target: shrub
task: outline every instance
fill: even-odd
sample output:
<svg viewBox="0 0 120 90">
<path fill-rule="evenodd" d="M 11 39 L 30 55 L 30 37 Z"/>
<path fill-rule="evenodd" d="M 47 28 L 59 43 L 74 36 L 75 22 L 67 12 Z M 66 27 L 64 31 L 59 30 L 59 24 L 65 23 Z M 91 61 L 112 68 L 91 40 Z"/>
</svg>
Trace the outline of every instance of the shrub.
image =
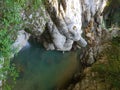
<svg viewBox="0 0 120 90">
<path fill-rule="evenodd" d="M 16 33 L 18 29 L 19 31 L 20 27 L 21 20 L 20 15 L 20 11 L 21 9 L 19 4 L 15 2 L 13 1 L 15 0 L 1 0 L 0 3 L 0 65 L 2 65 L 2 68 L 0 68 L 0 80 L 2 80 L 4 82 L 7 78 L 7 74 L 10 73 L 10 76 L 11 74 L 13 78 L 13 74 L 12 74 L 13 72 L 16 73 L 15 69 L 13 70 L 14 67 L 10 67 L 10 58 L 12 53 L 11 46 L 14 41 L 16 37 Z M 15 74 L 14 77 L 16 77 Z"/>
<path fill-rule="evenodd" d="M 102 80 L 106 82 L 105 83 L 110 85 L 112 89 L 113 87 L 115 90 L 119 90 L 120 88 L 120 37 L 116 37 L 114 38 L 113 39 L 110 47 L 106 48 L 104 52 L 102 53 L 104 53 L 103 57 L 106 56 L 107 56 L 107 62 L 101 63 L 97 63 L 93 65 L 92 70 L 93 72 L 97 72 L 98 73 L 98 77 Z"/>
<path fill-rule="evenodd" d="M 0 75 L 3 75 L 1 76 L 0 76 L 0 80 L 6 81 L 5 80 L 7 79 L 7 75 L 8 73 L 9 76 L 10 75 L 13 79 L 14 81 L 15 79 L 18 75 L 17 70 L 16 72 L 15 66 L 10 67 L 10 60 L 12 52 L 11 47 L 12 44 L 16 38 L 17 34 L 16 33 L 21 27 L 23 22 L 20 15 L 21 15 L 21 11 L 24 9 L 24 10 L 31 9 L 31 7 L 34 11 L 35 10 L 39 7 L 40 7 L 40 6 L 42 2 L 42 0 L 0 0 L 0 65 L 3 64 L 3 68 L 0 68 Z M 10 90 L 9 85 L 5 85 L 7 86 L 6 88 Z M 4 63 L 3 61 L 2 59 L 4 59 Z"/>
</svg>

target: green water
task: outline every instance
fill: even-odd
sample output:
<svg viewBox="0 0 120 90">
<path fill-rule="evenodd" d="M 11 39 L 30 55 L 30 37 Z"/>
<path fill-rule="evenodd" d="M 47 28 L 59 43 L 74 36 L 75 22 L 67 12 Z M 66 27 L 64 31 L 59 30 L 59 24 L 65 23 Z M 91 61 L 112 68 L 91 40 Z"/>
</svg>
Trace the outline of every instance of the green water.
<svg viewBox="0 0 120 90">
<path fill-rule="evenodd" d="M 17 67 L 17 68 L 20 72 L 20 75 L 16 82 L 16 83 L 13 90 L 54 90 L 58 87 L 62 87 L 63 85 L 69 81 L 69 80 L 73 75 L 77 69 L 78 66 L 77 53 L 72 51 L 73 52 L 66 52 L 63 54 L 62 52 L 54 51 L 46 51 L 40 44 L 33 42 L 28 42 L 26 46 L 14 57 L 13 63 L 15 63 Z"/>
</svg>

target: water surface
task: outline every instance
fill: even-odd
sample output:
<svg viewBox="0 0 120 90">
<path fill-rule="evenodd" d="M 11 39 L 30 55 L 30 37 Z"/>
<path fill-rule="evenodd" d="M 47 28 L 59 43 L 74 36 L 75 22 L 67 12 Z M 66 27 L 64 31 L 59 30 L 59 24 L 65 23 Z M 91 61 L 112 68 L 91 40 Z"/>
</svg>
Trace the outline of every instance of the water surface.
<svg viewBox="0 0 120 90">
<path fill-rule="evenodd" d="M 47 51 L 39 44 L 35 42 L 29 41 L 26 45 L 14 58 L 13 63 L 15 63 L 17 67 L 17 68 L 20 72 L 20 75 L 16 82 L 16 84 L 14 88 L 14 90 L 54 90 L 55 88 L 63 86 L 66 82 L 68 82 L 71 77 L 72 77 L 76 70 L 78 66 L 77 53 L 72 51 L 73 52 L 66 52 L 63 54 L 62 52 L 54 51 Z"/>
</svg>

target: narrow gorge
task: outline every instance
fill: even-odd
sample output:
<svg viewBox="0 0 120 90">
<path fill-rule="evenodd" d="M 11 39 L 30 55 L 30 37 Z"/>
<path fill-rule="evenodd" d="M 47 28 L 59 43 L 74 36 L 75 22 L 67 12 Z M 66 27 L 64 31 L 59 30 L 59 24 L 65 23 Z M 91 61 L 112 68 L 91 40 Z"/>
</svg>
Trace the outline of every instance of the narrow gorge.
<svg viewBox="0 0 120 90">
<path fill-rule="evenodd" d="M 0 3 L 0 37 L 1 41 L 0 42 L 0 61 L 3 63 L 0 63 L 0 78 L 4 78 L 0 80 L 0 90 L 106 90 L 120 90 L 112 87 L 115 85 L 109 84 L 99 84 L 96 79 L 91 80 L 91 78 L 97 76 L 96 71 L 94 73 L 90 70 L 98 63 L 102 64 L 100 63 L 101 59 L 106 55 L 110 55 L 105 53 L 113 52 L 118 52 L 116 57 L 118 57 L 118 61 L 120 61 L 120 28 L 120 1 L 118 0 L 115 1 L 111 0 L 15 0 L 2 0 Z M 15 65 L 14 69 L 18 72 L 16 73 L 12 72 L 12 70 L 6 69 L 1 69 L 8 65 L 7 69 L 13 65 Z M 116 46 L 116 40 L 118 45 L 113 48 L 111 42 L 115 43 Z M 16 76 L 16 80 L 12 80 L 11 76 Z M 9 38 L 5 37 L 11 32 L 12 32 Z M 7 42 L 10 42 L 9 47 L 7 44 L 6 46 Z M 14 12 L 13 18 L 10 18 Z M 109 48 L 108 52 L 105 49 Z M 103 64 L 106 63 L 104 59 Z M 118 72 L 119 74 L 120 69 L 119 67 Z M 14 27 L 15 31 L 12 31 Z M 4 14 L 7 12 L 9 14 Z M 19 19 L 21 21 L 18 23 Z M 7 54 L 5 53 L 11 51 Z M 120 84 L 118 82 L 118 87 Z M 7 38 L 8 40 L 4 40 Z M 111 49 L 117 50 L 115 51 Z M 7 15 L 10 14 L 11 16 Z"/>
</svg>

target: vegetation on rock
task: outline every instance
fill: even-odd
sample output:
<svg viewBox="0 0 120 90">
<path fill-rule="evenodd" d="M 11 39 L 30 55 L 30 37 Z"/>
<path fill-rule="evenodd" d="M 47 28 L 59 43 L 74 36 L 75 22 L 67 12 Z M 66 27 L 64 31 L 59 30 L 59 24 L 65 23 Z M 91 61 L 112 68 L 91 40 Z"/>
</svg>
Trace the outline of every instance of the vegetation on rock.
<svg viewBox="0 0 120 90">
<path fill-rule="evenodd" d="M 16 34 L 18 30 L 20 30 L 22 25 L 24 21 L 22 21 L 21 14 L 24 8 L 25 12 L 26 11 L 32 10 L 30 11 L 36 11 L 42 4 L 45 0 L 0 0 L 0 65 L 3 65 L 1 69 L 0 67 L 0 80 L 5 81 L 7 78 L 7 74 L 14 78 L 12 79 L 15 80 L 17 76 L 18 78 L 18 73 L 15 72 L 17 72 L 14 65 L 12 66 L 14 67 L 10 67 L 10 60 L 12 52 L 11 46 L 16 38 L 17 34 Z M 100 80 L 101 81 L 105 82 L 105 84 L 109 86 L 110 90 L 112 88 L 116 90 L 117 89 L 119 90 L 120 88 L 120 67 L 120 37 L 114 37 L 112 41 L 110 43 L 108 48 L 106 48 L 101 57 L 105 57 L 105 59 L 101 61 L 96 62 L 93 66 L 91 71 L 97 73 L 95 77 L 95 78 Z M 119 9 L 115 11 L 110 11 L 109 15 L 111 15 L 107 19 L 106 23 L 111 23 L 108 25 L 117 24 L 119 27 L 120 21 L 118 18 L 120 17 L 119 11 L 120 9 L 117 7 L 119 7 L 120 1 L 118 0 L 115 2 L 113 0 L 109 0 L 107 4 L 108 10 L 108 11 L 112 9 L 114 6 L 114 9 L 118 8 Z M 6 86 L 8 87 L 5 87 L 6 90 L 10 90 L 9 85 Z M 29 27 L 31 26 L 29 25 L 28 25 Z M 30 32 L 29 29 L 28 32 Z M 112 13 L 115 12 L 114 14 Z M 31 15 L 30 13 L 29 15 Z"/>
<path fill-rule="evenodd" d="M 102 54 L 103 55 L 99 57 L 102 58 L 102 59 L 93 65 L 92 70 L 93 72 L 97 72 L 96 78 L 100 80 L 101 81 L 105 82 L 105 85 L 108 86 L 109 84 L 109 88 L 113 90 L 119 90 L 120 88 L 120 37 L 114 37 L 110 44 L 109 45 L 104 51 Z"/>
<path fill-rule="evenodd" d="M 0 65 L 2 65 L 0 69 L 0 80 L 2 80 L 3 81 L 3 85 L 5 86 L 4 89 L 6 90 L 10 90 L 10 88 L 8 84 L 7 86 L 4 82 L 5 81 L 6 81 L 8 75 L 13 78 L 14 81 L 18 75 L 18 74 L 15 68 L 15 65 L 10 66 L 10 60 L 11 56 L 13 53 L 12 49 L 11 47 L 17 36 L 17 33 L 19 29 L 20 31 L 23 21 L 21 17 L 21 13 L 23 9 L 28 10 L 26 9 L 30 9 L 30 7 L 35 10 L 39 7 L 40 7 L 40 6 L 42 2 L 42 0 L 1 0 L 0 3 Z"/>
</svg>

